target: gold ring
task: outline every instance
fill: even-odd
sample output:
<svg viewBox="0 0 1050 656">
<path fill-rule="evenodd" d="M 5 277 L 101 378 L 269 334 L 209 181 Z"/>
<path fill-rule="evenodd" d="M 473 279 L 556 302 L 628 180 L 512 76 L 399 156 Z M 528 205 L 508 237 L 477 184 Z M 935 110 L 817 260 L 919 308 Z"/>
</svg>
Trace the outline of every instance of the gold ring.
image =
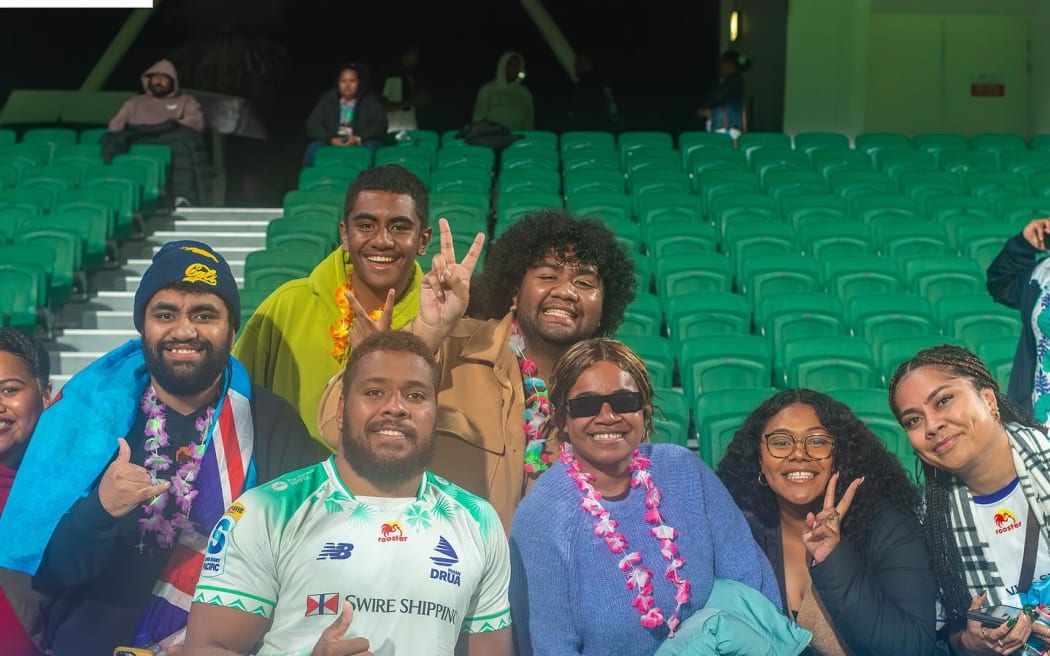
<svg viewBox="0 0 1050 656">
<path fill-rule="evenodd" d="M 827 521 L 838 521 L 840 518 L 839 512 L 838 514 L 837 512 L 828 517 Z"/>
</svg>

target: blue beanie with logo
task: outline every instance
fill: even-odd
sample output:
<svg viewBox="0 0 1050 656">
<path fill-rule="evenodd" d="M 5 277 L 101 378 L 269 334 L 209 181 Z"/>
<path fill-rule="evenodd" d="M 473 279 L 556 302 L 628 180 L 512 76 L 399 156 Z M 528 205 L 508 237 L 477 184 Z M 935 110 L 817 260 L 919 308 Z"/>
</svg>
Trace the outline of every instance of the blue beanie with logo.
<svg viewBox="0 0 1050 656">
<path fill-rule="evenodd" d="M 240 305 L 238 288 L 229 266 L 223 257 L 206 244 L 196 241 L 184 240 L 166 243 L 154 256 L 152 263 L 142 276 L 134 300 L 134 324 L 139 333 L 143 331 L 145 310 L 153 297 L 160 290 L 176 285 L 183 286 L 188 285 L 201 293 L 213 293 L 224 299 L 235 331 L 240 327 Z"/>
</svg>

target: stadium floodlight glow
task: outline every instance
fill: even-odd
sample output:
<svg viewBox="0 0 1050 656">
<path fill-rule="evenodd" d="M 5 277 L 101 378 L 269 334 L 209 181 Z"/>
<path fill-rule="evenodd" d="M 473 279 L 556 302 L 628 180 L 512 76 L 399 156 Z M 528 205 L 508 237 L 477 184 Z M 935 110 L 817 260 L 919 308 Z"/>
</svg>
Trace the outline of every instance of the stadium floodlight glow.
<svg viewBox="0 0 1050 656">
<path fill-rule="evenodd" d="M 735 42 L 739 35 L 739 12 L 735 10 L 731 12 L 729 20 L 729 38 L 730 42 Z"/>
</svg>

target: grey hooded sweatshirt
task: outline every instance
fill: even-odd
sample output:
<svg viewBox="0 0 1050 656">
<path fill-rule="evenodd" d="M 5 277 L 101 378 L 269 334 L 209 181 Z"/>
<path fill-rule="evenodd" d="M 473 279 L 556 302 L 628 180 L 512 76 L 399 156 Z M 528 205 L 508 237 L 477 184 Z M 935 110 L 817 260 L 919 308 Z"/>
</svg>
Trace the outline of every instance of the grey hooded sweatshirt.
<svg viewBox="0 0 1050 656">
<path fill-rule="evenodd" d="M 168 59 L 161 59 L 142 74 L 142 85 L 145 92 L 126 101 L 115 116 L 109 121 L 108 128 L 109 132 L 119 132 L 129 125 L 156 125 L 173 119 L 182 125 L 198 131 L 203 131 L 205 123 L 203 113 L 199 103 L 193 96 L 180 93 L 178 79 L 174 65 Z M 154 74 L 165 74 L 173 80 L 172 91 L 164 97 L 156 97 L 149 91 L 149 77 Z"/>
<path fill-rule="evenodd" d="M 503 125 L 512 130 L 526 130 L 534 128 L 534 107 L 532 94 L 520 78 L 507 82 L 505 74 L 506 66 L 511 57 L 517 55 L 522 60 L 522 70 L 524 70 L 524 58 L 517 52 L 509 51 L 502 54 L 497 65 L 496 74 L 493 80 L 482 86 L 478 93 L 473 114 L 473 120 L 489 120 Z"/>
</svg>

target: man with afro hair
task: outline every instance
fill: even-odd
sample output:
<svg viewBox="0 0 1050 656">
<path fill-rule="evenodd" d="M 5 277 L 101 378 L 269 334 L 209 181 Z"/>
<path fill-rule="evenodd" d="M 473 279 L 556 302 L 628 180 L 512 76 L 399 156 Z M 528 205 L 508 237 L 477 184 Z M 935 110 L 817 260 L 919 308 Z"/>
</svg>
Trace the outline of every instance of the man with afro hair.
<svg viewBox="0 0 1050 656">
<path fill-rule="evenodd" d="M 449 317 L 437 335 L 445 334 L 437 349 L 441 372 L 435 452 L 431 470 L 491 502 L 508 531 L 516 507 L 531 482 L 557 457 L 557 445 L 544 443 L 538 430 L 548 413 L 547 396 L 548 377 L 561 354 L 572 344 L 590 337 L 612 335 L 623 319 L 625 310 L 634 297 L 636 281 L 633 262 L 612 232 L 599 220 L 578 218 L 564 211 L 543 210 L 519 220 L 491 244 L 483 272 L 472 281 L 466 318 Z"/>
</svg>

